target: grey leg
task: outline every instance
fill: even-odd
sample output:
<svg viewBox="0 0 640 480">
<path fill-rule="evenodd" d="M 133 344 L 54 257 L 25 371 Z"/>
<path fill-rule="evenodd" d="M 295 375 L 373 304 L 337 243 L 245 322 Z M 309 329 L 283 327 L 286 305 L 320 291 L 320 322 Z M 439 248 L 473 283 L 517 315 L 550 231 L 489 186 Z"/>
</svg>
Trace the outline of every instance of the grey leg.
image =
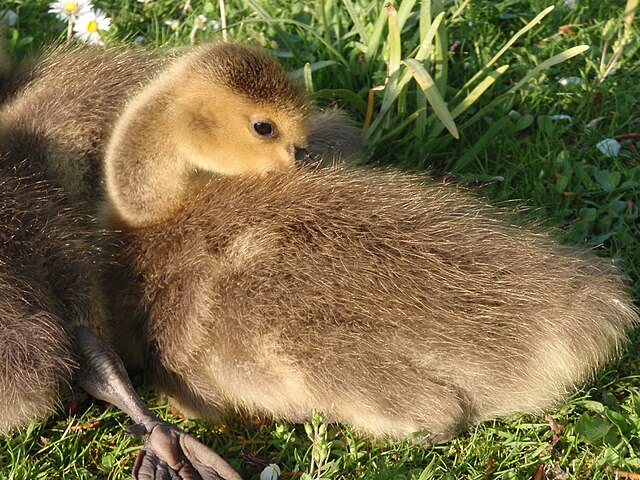
<svg viewBox="0 0 640 480">
<path fill-rule="evenodd" d="M 110 347 L 102 342 L 86 328 L 77 328 L 76 335 L 80 365 L 78 380 L 80 386 L 93 396 L 117 406 L 130 416 L 135 424 L 127 429 L 129 434 L 145 436 L 144 448 L 140 454 L 134 467 L 133 478 L 137 480 L 162 480 L 167 479 L 200 480 L 241 480 L 240 476 L 217 454 L 177 427 L 160 419 L 147 408 L 135 391 L 121 360 Z"/>
</svg>

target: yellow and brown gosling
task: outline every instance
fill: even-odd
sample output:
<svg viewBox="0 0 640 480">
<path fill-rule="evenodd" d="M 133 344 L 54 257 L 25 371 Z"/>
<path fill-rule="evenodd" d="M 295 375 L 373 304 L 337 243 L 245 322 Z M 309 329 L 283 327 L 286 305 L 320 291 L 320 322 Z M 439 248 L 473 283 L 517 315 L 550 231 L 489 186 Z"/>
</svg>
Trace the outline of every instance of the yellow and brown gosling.
<svg viewBox="0 0 640 480">
<path fill-rule="evenodd" d="M 551 234 L 515 225 L 509 216 L 452 187 L 422 182 L 401 173 L 335 169 L 275 172 L 263 178 L 248 176 L 215 178 L 182 210 L 161 224 L 122 232 L 128 246 L 122 256 L 141 289 L 140 301 L 147 316 L 138 324 L 117 326 L 134 330 L 146 341 L 138 343 L 158 382 L 180 408 L 193 415 L 214 419 L 220 410 L 235 409 L 297 421 L 308 418 L 313 409 L 376 436 L 398 438 L 417 432 L 423 445 L 445 441 L 468 424 L 520 412 L 539 413 L 552 407 L 589 379 L 595 370 L 619 352 L 629 329 L 639 321 L 621 273 L 609 262 L 581 248 L 561 245 Z"/>
</svg>

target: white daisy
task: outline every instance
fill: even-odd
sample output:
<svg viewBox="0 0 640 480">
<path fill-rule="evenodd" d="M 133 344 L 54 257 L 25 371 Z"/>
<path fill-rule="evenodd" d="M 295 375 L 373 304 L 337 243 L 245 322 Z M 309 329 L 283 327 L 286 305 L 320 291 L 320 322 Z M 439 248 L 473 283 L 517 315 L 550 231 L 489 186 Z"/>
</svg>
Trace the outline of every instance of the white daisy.
<svg viewBox="0 0 640 480">
<path fill-rule="evenodd" d="M 74 19 L 90 11 L 92 7 L 90 0 L 57 0 L 49 4 L 49 13 L 53 13 L 61 20 L 66 21 L 70 18 Z"/>
<path fill-rule="evenodd" d="M 112 19 L 105 14 L 102 10 L 97 9 L 95 10 L 91 10 L 76 19 L 73 28 L 76 37 L 81 41 L 91 44 L 101 44 L 99 32 L 101 30 L 108 30 Z"/>
</svg>

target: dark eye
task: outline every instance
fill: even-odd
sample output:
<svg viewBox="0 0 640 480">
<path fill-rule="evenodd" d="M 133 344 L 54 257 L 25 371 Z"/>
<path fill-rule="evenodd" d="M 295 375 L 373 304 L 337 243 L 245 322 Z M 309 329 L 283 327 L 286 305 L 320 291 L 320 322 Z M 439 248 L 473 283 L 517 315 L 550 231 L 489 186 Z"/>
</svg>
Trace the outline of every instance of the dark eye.
<svg viewBox="0 0 640 480">
<path fill-rule="evenodd" d="M 256 134 L 263 137 L 272 137 L 275 133 L 275 126 L 271 122 L 262 120 L 252 121 L 253 128 Z"/>
</svg>

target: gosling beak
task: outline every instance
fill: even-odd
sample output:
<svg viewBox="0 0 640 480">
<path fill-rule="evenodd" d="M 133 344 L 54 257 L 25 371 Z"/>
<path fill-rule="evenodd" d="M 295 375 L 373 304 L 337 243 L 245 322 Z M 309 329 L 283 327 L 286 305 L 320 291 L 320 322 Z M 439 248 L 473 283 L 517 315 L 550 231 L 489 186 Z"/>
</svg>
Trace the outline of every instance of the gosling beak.
<svg viewBox="0 0 640 480">
<path fill-rule="evenodd" d="M 307 166 L 316 163 L 317 159 L 310 154 L 306 148 L 295 147 L 294 157 L 298 165 Z"/>
</svg>

